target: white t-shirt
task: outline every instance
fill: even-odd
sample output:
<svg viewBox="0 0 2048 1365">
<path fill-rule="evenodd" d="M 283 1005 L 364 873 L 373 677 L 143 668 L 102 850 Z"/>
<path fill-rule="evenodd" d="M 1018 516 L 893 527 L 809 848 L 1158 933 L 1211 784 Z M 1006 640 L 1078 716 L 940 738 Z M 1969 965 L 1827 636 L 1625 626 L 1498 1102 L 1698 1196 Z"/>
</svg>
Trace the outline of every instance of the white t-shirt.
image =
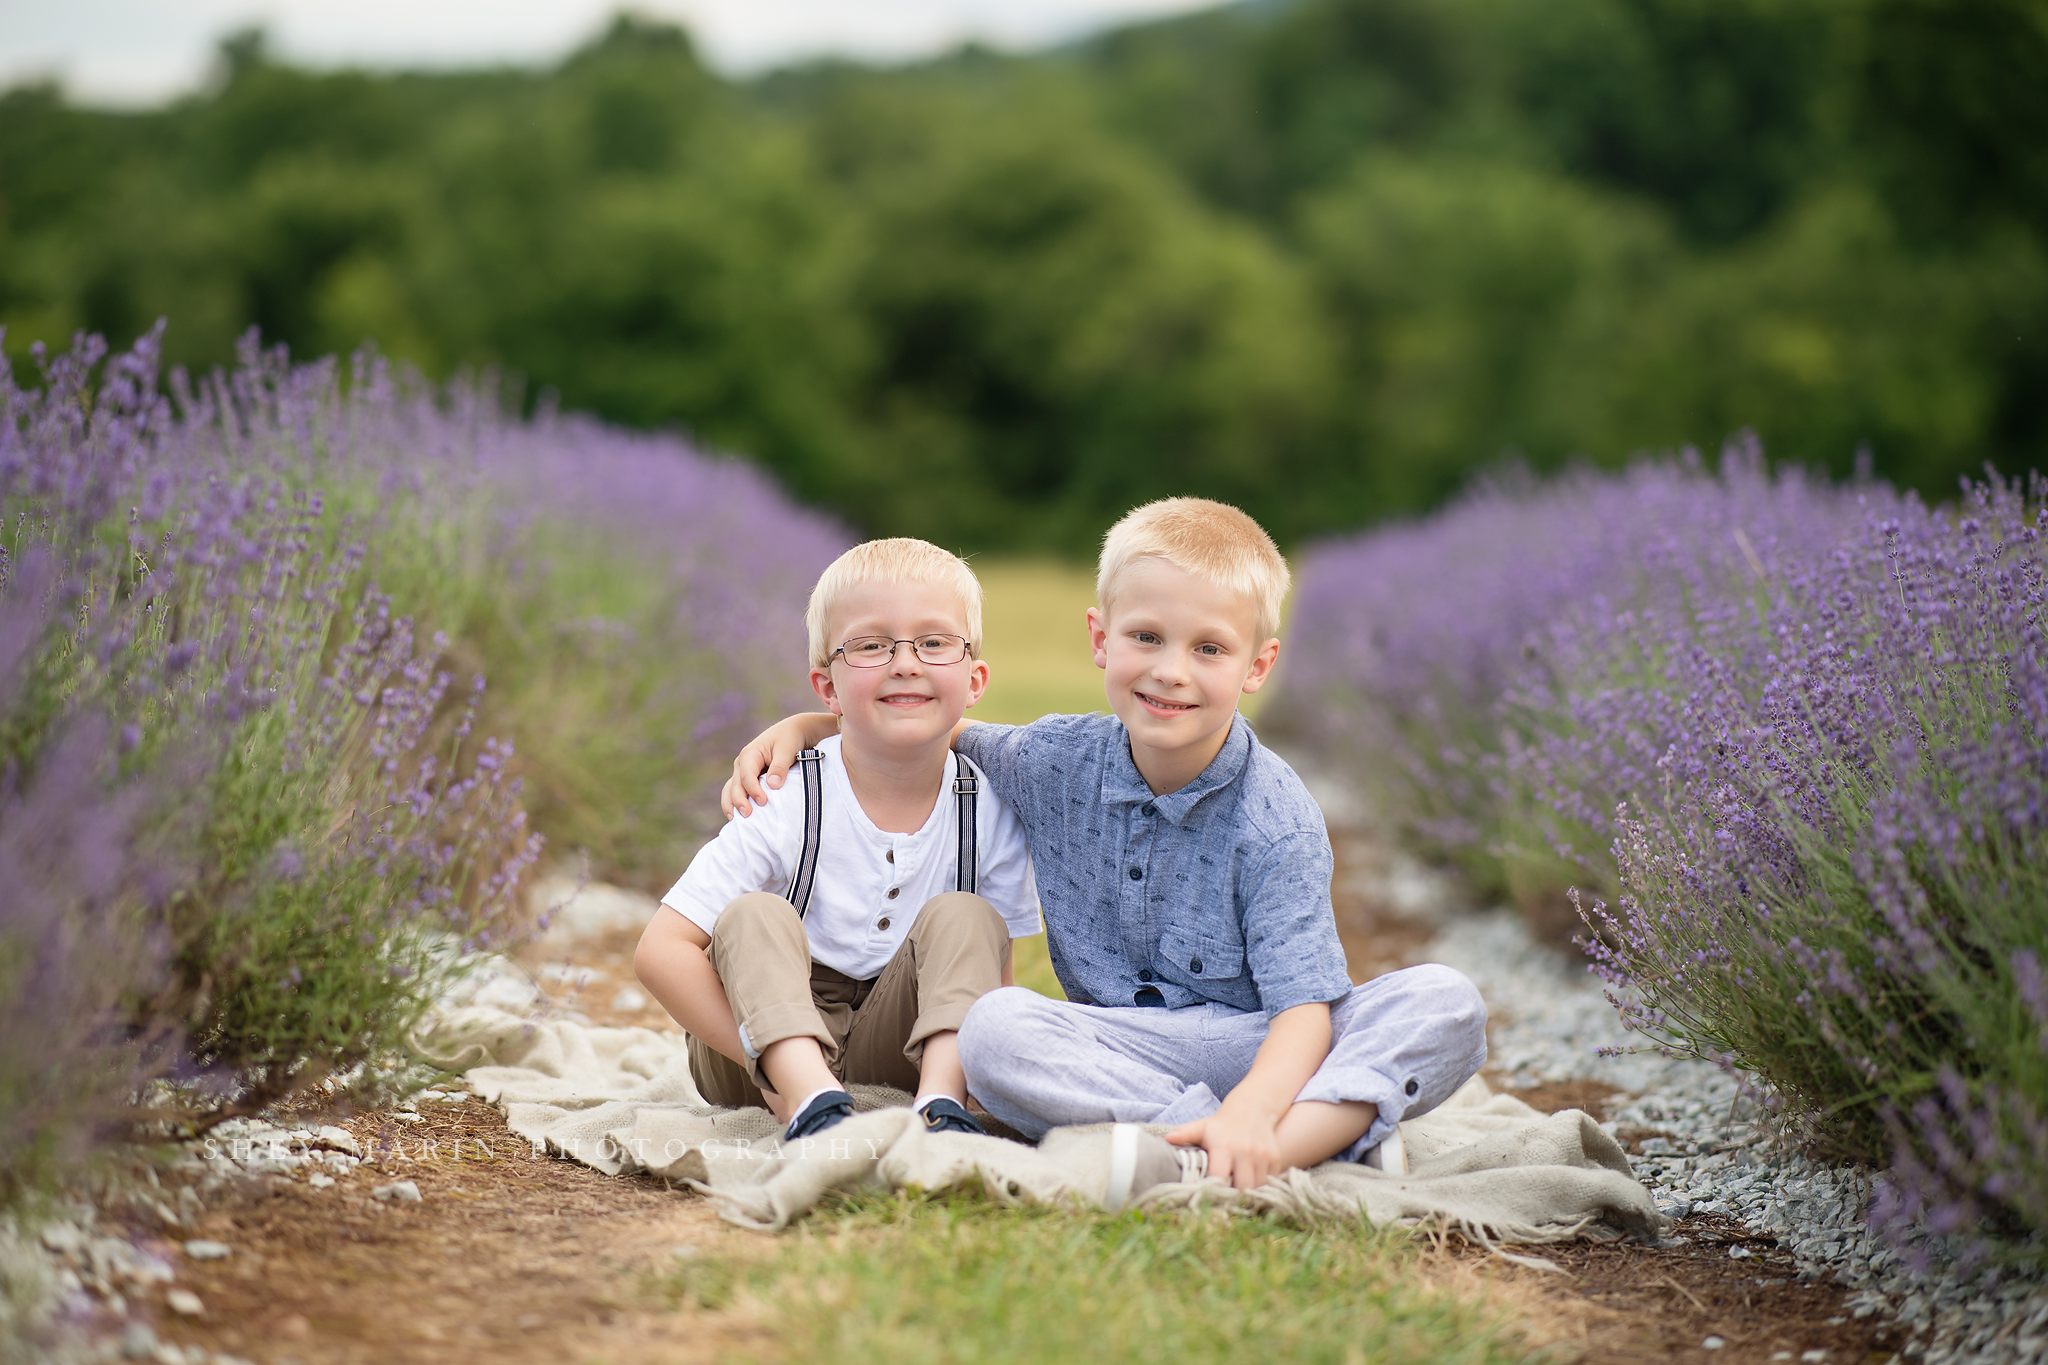
<svg viewBox="0 0 2048 1365">
<path fill-rule="evenodd" d="M 966 757 L 954 753 L 938 800 L 922 829 L 910 834 L 883 832 L 869 819 L 852 790 L 840 754 L 839 736 L 821 741 L 822 820 L 818 866 L 805 921 L 812 959 L 861 980 L 876 977 L 900 948 L 920 908 L 934 896 L 957 889 L 958 801 L 952 782 L 963 770 L 980 781 L 976 813 L 977 891 L 1003 916 L 1014 939 L 1042 932 L 1040 908 L 1031 861 L 1020 821 L 991 791 L 986 777 Z M 730 819 L 716 838 L 702 847 L 663 902 L 710 934 L 724 908 L 742 894 L 765 891 L 786 896 L 801 853 L 805 804 L 801 771 L 795 769 L 750 817 Z"/>
</svg>

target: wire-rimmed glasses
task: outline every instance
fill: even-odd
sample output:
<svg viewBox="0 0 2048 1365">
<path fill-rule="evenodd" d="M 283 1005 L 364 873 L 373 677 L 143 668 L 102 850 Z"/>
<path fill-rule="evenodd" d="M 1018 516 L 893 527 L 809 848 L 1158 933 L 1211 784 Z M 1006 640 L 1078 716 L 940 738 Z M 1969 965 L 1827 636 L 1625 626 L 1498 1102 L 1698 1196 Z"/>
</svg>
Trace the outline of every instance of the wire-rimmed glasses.
<svg viewBox="0 0 2048 1365">
<path fill-rule="evenodd" d="M 833 657 L 843 656 L 850 666 L 862 668 L 882 667 L 894 661 L 897 645 L 910 644 L 918 659 L 927 665 L 940 666 L 961 662 L 969 654 L 969 643 L 963 636 L 941 633 L 926 633 L 912 639 L 893 640 L 886 637 L 857 637 L 847 640 L 833 652 Z"/>
</svg>

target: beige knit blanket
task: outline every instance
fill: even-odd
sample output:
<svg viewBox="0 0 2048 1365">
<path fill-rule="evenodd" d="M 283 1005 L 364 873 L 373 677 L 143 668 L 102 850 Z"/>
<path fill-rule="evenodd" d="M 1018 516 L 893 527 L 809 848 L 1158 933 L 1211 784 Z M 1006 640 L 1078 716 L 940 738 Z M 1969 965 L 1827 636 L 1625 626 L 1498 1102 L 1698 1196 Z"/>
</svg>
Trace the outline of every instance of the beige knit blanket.
<svg viewBox="0 0 2048 1365">
<path fill-rule="evenodd" d="M 766 1109 L 718 1109 L 704 1103 L 690 1076 L 685 1045 L 677 1034 L 531 1020 L 493 1008 L 472 1006 L 436 1016 L 413 1042 L 423 1058 L 464 1075 L 471 1090 L 502 1108 L 512 1131 L 541 1147 L 610 1174 L 642 1172 L 699 1189 L 735 1224 L 780 1231 L 833 1191 L 973 1188 L 1000 1202 L 1102 1206 L 1110 1177 L 1109 1125 L 1055 1129 L 1036 1148 L 996 1137 L 928 1132 L 913 1116 L 901 1091 L 855 1087 L 858 1114 L 817 1138 L 786 1144 Z M 1235 1191 L 1220 1181 L 1158 1187 L 1137 1201 L 1145 1207 L 1196 1206 L 1265 1213 L 1301 1223 L 1364 1217 L 1376 1225 L 1429 1223 L 1493 1247 L 1623 1235 L 1656 1236 L 1662 1223 L 1648 1192 L 1633 1178 L 1625 1152 L 1587 1114 L 1573 1110 L 1547 1116 L 1475 1078 L 1437 1110 L 1400 1125 L 1410 1169 L 1403 1177 L 1340 1161 L 1286 1174 L 1253 1191 Z"/>
</svg>

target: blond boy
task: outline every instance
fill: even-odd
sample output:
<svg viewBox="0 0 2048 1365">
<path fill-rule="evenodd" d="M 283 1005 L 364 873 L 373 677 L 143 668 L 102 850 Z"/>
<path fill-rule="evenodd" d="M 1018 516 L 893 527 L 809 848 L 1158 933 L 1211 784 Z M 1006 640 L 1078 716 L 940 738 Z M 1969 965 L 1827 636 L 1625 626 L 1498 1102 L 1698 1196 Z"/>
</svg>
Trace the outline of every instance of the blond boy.
<svg viewBox="0 0 2048 1365">
<path fill-rule="evenodd" d="M 804 757 L 805 778 L 768 797 L 754 819 L 730 822 L 693 860 L 644 931 L 634 962 L 640 981 L 689 1034 L 693 1075 L 707 1099 L 721 1105 L 767 1104 L 797 1140 L 823 1130 L 852 1113 L 849 1081 L 913 1090 L 927 1128 L 981 1132 L 968 1110 L 956 1033 L 974 1001 L 1011 981 L 1010 939 L 1039 931 L 1037 895 L 1022 827 L 969 758 L 949 751 L 952 731 L 986 688 L 990 670 L 980 659 L 981 588 L 964 561 L 924 541 L 892 538 L 856 546 L 825 570 L 807 611 L 811 685 L 830 713 Z"/>
<path fill-rule="evenodd" d="M 1223 504 L 1182 497 L 1132 511 L 1106 537 L 1088 628 L 1096 664 L 1103 669 L 1112 715 L 1050 716 L 1025 727 L 963 724 L 954 739 L 1018 813 L 1045 876 L 1044 915 L 1054 967 L 1070 999 L 1057 1002 L 1017 988 L 993 991 L 969 1011 L 958 1040 L 969 1088 L 990 1113 L 1032 1137 L 1058 1125 L 1106 1121 L 1171 1126 L 1164 1139 L 1121 1128 L 1112 1203 L 1159 1182 L 1210 1174 L 1250 1189 L 1277 1171 L 1341 1157 L 1397 1166 L 1396 1123 L 1441 1103 L 1485 1061 L 1484 1007 L 1471 983 L 1449 967 L 1417 967 L 1352 986 L 1329 901 L 1332 857 L 1321 812 L 1290 768 L 1258 742 L 1235 708 L 1269 679 L 1279 652 L 1278 617 L 1289 581 L 1286 563 L 1254 520 Z M 765 733 L 737 762 L 728 804 L 763 790 L 753 774 L 777 775 L 814 720 L 796 716 Z"/>
</svg>

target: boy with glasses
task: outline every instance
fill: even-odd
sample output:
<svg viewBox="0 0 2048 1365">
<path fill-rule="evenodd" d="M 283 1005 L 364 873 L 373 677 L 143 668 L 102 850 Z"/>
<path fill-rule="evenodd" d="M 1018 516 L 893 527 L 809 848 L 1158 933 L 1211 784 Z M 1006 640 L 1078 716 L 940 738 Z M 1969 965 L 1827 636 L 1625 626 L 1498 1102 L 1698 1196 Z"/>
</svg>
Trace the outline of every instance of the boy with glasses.
<svg viewBox="0 0 2048 1365">
<path fill-rule="evenodd" d="M 983 593 L 970 568 L 956 556 L 920 540 L 891 539 L 860 544 L 822 574 L 806 611 L 812 686 L 833 717 L 833 729 L 798 758 L 802 779 L 769 798 L 752 820 L 733 820 L 697 854 L 645 930 L 634 958 L 637 978 L 688 1033 L 693 1076 L 708 1102 L 726 1106 L 767 1104 L 795 1140 L 820 1132 L 853 1113 L 848 1081 L 912 1090 L 927 1128 L 982 1132 L 968 1112 L 956 1031 L 978 998 L 1012 981 L 1010 939 L 1040 932 L 1038 898 L 1022 828 L 971 760 L 950 750 L 953 729 L 988 686 L 989 666 L 978 658 Z"/>
</svg>

